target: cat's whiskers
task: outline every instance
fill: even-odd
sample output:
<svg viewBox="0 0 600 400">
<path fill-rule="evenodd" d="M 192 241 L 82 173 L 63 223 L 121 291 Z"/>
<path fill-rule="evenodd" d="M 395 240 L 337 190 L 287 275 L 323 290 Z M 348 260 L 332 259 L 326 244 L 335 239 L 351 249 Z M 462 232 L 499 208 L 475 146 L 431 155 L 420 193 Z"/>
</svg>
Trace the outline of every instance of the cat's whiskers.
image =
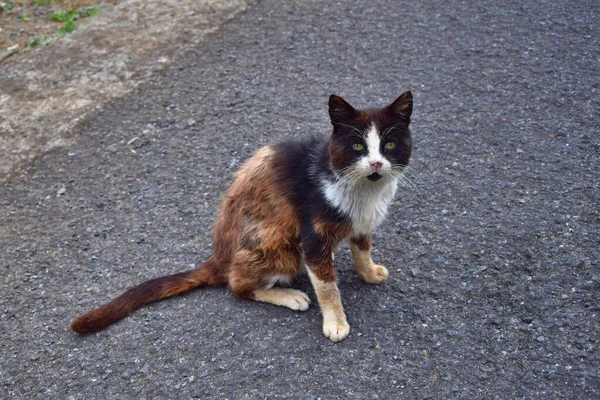
<svg viewBox="0 0 600 400">
<path fill-rule="evenodd" d="M 402 186 L 407 189 L 412 193 L 422 198 L 422 196 L 419 190 L 417 185 L 406 175 L 406 171 L 408 170 L 408 166 L 394 166 L 392 170 L 391 174 L 394 178 L 398 180 L 401 185 Z"/>
<path fill-rule="evenodd" d="M 400 185 L 414 194 L 422 198 L 422 195 L 418 187 L 414 182 L 414 179 L 406 175 L 411 173 L 416 179 L 417 177 L 413 169 L 405 165 L 393 165 L 391 170 L 388 172 L 389 176 L 398 181 Z M 345 181 L 350 188 L 355 186 L 367 177 L 353 165 L 351 165 L 340 170 L 336 171 L 336 178 Z"/>
<path fill-rule="evenodd" d="M 358 129 L 357 128 L 350 125 L 345 124 L 338 122 L 334 122 L 335 125 L 340 125 L 352 129 L 352 131 L 350 131 L 354 134 L 355 133 L 360 137 L 362 138 L 364 134 Z"/>
<path fill-rule="evenodd" d="M 410 179 L 403 175 L 399 175 L 399 182 L 403 187 L 407 189 L 411 192 L 422 198 L 422 196 L 417 186 Z"/>
<path fill-rule="evenodd" d="M 347 179 L 350 184 L 351 187 L 355 186 L 361 179 L 362 178 L 362 174 L 357 170 L 353 168 L 346 175 Z"/>
<path fill-rule="evenodd" d="M 353 131 L 350 133 L 350 137 L 354 137 L 360 139 L 361 141 L 364 140 L 364 134 L 362 132 L 358 131 Z"/>
<path fill-rule="evenodd" d="M 411 167 L 407 165 L 405 166 L 400 166 L 402 173 L 406 175 L 411 175 L 415 177 L 418 177 L 417 173 L 415 172 L 414 168 Z"/>
<path fill-rule="evenodd" d="M 399 123 L 389 128 L 385 129 L 381 136 L 384 138 L 394 129 L 401 124 Z"/>
</svg>

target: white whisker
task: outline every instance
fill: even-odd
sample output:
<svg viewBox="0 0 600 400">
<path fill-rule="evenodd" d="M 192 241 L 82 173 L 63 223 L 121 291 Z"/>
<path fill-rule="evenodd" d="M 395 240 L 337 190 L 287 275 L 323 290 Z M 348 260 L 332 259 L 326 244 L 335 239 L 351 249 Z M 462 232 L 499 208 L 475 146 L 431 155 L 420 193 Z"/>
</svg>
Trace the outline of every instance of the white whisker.
<svg viewBox="0 0 600 400">
<path fill-rule="evenodd" d="M 417 195 L 418 197 L 423 198 L 418 187 L 410 178 L 405 175 L 404 170 L 393 169 L 392 174 L 398 181 L 401 186 L 407 189 L 412 193 Z"/>
<path fill-rule="evenodd" d="M 389 128 L 385 129 L 381 136 L 384 138 L 394 129 L 399 125 L 402 123 L 399 123 Z"/>
<path fill-rule="evenodd" d="M 361 138 L 364 136 L 364 133 L 362 132 L 357 128 L 350 125 L 345 124 L 338 122 L 334 122 L 334 124 L 344 126 L 349 128 L 353 130 L 350 132 L 354 135 L 351 136 L 355 136 Z"/>
</svg>

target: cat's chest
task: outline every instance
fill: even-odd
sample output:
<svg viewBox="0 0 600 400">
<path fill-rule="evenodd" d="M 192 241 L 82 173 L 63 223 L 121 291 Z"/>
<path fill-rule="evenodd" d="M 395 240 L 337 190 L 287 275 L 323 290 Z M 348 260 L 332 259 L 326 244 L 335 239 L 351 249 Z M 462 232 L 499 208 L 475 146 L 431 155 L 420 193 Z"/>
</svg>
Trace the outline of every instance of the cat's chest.
<svg viewBox="0 0 600 400">
<path fill-rule="evenodd" d="M 353 231 L 353 235 L 368 234 L 380 224 L 386 216 L 388 207 L 394 197 L 397 187 L 397 183 L 394 179 L 388 182 L 374 183 L 368 182 L 352 185 L 346 182 L 323 182 L 323 192 L 327 201 L 333 206 L 349 217 L 352 223 Z"/>
</svg>

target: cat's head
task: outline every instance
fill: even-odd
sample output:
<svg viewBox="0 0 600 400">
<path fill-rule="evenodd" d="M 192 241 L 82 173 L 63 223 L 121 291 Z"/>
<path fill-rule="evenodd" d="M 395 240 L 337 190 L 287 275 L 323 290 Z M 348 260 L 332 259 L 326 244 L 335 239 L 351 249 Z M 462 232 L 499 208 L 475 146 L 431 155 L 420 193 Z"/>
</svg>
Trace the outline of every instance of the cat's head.
<svg viewBox="0 0 600 400">
<path fill-rule="evenodd" d="M 411 91 L 407 91 L 390 104 L 385 107 L 378 109 L 360 110 L 355 108 L 342 98 L 332 94 L 329 99 L 329 112 L 333 129 L 329 147 L 330 160 L 334 169 L 344 176 L 354 181 L 365 180 L 378 181 L 382 178 L 396 178 L 408 163 L 412 148 L 412 142 L 409 127 L 413 104 Z"/>
</svg>

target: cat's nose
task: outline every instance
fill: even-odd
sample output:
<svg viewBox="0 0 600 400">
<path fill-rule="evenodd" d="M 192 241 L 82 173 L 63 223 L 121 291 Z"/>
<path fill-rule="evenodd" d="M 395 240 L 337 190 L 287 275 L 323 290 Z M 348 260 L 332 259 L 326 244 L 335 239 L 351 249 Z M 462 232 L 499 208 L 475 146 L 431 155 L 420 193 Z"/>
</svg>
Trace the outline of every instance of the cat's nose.
<svg viewBox="0 0 600 400">
<path fill-rule="evenodd" d="M 380 168 L 381 168 L 382 164 L 381 162 L 374 162 L 370 164 L 373 172 L 379 172 Z"/>
</svg>

